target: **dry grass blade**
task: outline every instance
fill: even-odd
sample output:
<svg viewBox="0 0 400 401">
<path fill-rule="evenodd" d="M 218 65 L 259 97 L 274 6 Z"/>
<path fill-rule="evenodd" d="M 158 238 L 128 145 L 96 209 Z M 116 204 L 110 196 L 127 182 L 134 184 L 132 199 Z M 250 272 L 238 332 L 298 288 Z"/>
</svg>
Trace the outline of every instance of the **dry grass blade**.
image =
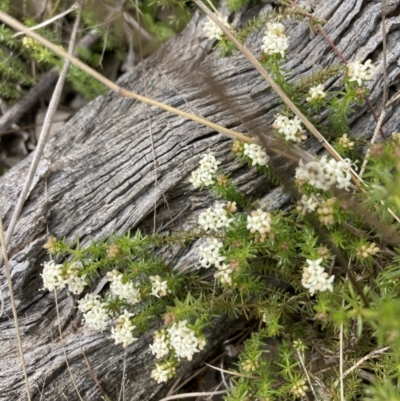
<svg viewBox="0 0 400 401">
<path fill-rule="evenodd" d="M 21 364 L 24 375 L 27 397 L 29 401 L 31 400 L 28 377 L 26 368 L 25 361 L 20 332 L 16 307 L 14 297 L 12 282 L 8 260 L 7 255 L 6 246 L 6 242 L 3 227 L 2 219 L 0 216 L 0 238 L 1 244 L 2 254 L 4 261 L 5 272 L 8 284 L 10 301 L 13 313 L 15 329 L 16 331 L 16 338 L 18 346 L 21 362 Z"/>
<path fill-rule="evenodd" d="M 174 395 L 163 398 L 158 401 L 163 401 L 178 400 L 182 398 L 204 397 L 210 397 L 214 395 L 222 394 L 226 394 L 228 390 L 219 390 L 221 391 L 203 392 L 183 393 L 182 394 Z"/>
<path fill-rule="evenodd" d="M 35 153 L 32 161 L 22 190 L 12 216 L 8 227 L 5 242 L 6 247 L 12 236 L 24 204 L 27 197 L 35 174 L 41 158 L 51 127 L 60 100 L 70 63 L 67 59 L 66 59 L 63 67 L 49 105 Z M 79 8 L 79 11 L 75 21 L 69 45 L 68 53 L 66 54 L 72 55 L 80 20 L 81 8 Z M 0 266 L 2 262 L 2 260 L 0 256 Z"/>
<path fill-rule="evenodd" d="M 144 103 L 164 110 L 209 127 L 218 132 L 232 138 L 236 138 L 249 143 L 260 143 L 256 140 L 252 139 L 247 136 L 234 131 L 217 124 L 211 122 L 207 120 L 157 101 L 135 93 L 122 88 L 99 73 L 72 55 L 67 53 L 61 48 L 47 40 L 40 35 L 30 30 L 24 25 L 4 12 L 0 11 L 0 20 L 14 29 L 22 32 L 38 42 L 59 56 L 68 60 L 73 64 L 100 82 L 108 88 L 118 94 L 125 97 L 137 100 Z"/>
<path fill-rule="evenodd" d="M 235 45 L 269 84 L 274 91 L 279 95 L 282 100 L 302 122 L 306 127 L 334 158 L 339 161 L 343 159 L 308 119 L 294 104 L 278 85 L 264 69 L 257 60 L 246 47 L 239 42 L 228 28 L 224 26 L 222 22 L 213 14 L 201 0 L 195 0 L 195 2 L 199 7 L 203 11 L 216 23 L 225 34 Z M 357 181 L 357 174 L 354 172 L 353 174 Z"/>
</svg>

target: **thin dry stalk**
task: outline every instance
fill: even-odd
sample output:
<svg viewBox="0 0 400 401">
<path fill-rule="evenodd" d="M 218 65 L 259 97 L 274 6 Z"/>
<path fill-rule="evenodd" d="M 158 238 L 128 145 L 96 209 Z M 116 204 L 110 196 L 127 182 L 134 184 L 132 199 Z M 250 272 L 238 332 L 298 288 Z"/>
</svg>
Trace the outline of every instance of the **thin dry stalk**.
<svg viewBox="0 0 400 401">
<path fill-rule="evenodd" d="M 236 372 L 227 370 L 213 366 L 209 364 L 205 363 L 205 365 L 206 365 L 213 369 L 229 374 L 233 376 L 237 376 L 252 379 L 260 379 L 260 377 L 259 376 L 255 376 L 243 374 Z"/>
<path fill-rule="evenodd" d="M 245 46 L 240 43 L 232 33 L 207 7 L 201 0 L 194 0 L 200 9 L 215 22 L 224 33 L 235 45 L 262 76 L 267 81 L 271 87 L 279 96 L 282 100 L 302 122 L 306 127 L 325 148 L 335 160 L 340 161 L 344 159 L 340 155 L 323 136 L 307 118 L 295 105 L 279 86 L 265 70 L 258 61 Z M 353 175 L 353 179 L 357 186 L 360 184 L 356 173 L 352 171 Z"/>
<path fill-rule="evenodd" d="M 121 388 L 120 393 L 118 399 L 118 401 L 120 401 L 122 395 L 122 401 L 125 401 L 125 388 L 126 370 L 126 354 L 127 356 L 126 349 L 125 349 L 123 361 L 122 380 Z"/>
<path fill-rule="evenodd" d="M 386 0 L 382 0 L 382 22 L 381 20 L 382 28 L 382 40 L 383 62 L 383 95 L 382 112 L 385 108 L 385 104 L 387 100 L 387 51 L 386 28 L 386 18 L 387 2 Z"/>
<path fill-rule="evenodd" d="M 63 12 L 54 16 L 47 20 L 46 20 L 39 24 L 29 28 L 31 31 L 39 29 L 48 25 L 61 18 L 62 18 L 78 8 L 78 4 L 73 4 L 70 8 Z M 13 35 L 13 38 L 22 35 L 24 33 L 20 32 Z"/>
<path fill-rule="evenodd" d="M 38 42 L 59 56 L 68 60 L 73 64 L 100 82 L 114 92 L 122 96 L 140 101 L 144 103 L 164 110 L 209 127 L 231 138 L 238 139 L 248 143 L 255 143 L 260 144 L 258 140 L 250 138 L 247 136 L 229 129 L 200 117 L 191 114 L 184 111 L 154 100 L 127 90 L 114 83 L 72 55 L 64 51 L 63 49 L 52 43 L 35 32 L 28 30 L 26 26 L 21 23 L 4 12 L 0 11 L 0 20 L 14 29 L 22 32 Z"/>
<path fill-rule="evenodd" d="M 22 344 L 21 335 L 18 322 L 18 319 L 13 290 L 12 282 L 8 260 L 6 246 L 6 242 L 4 233 L 2 219 L 0 215 L 0 237 L 2 253 L 4 260 L 5 273 L 6 275 L 9 291 L 10 302 L 12 309 L 16 334 L 17 343 L 21 361 L 21 364 L 24 375 L 26 389 L 28 401 L 32 400 L 31 399 L 29 384 L 26 367 L 23 349 Z"/>
<path fill-rule="evenodd" d="M 344 372 L 341 376 L 343 379 L 361 365 L 366 361 L 369 359 L 378 357 L 379 355 L 384 353 L 390 349 L 390 347 L 389 346 L 381 349 L 375 350 L 369 353 L 362 358 L 357 362 L 350 368 Z M 339 383 L 339 379 L 334 382 L 334 388 L 335 386 L 336 388 Z"/>
<path fill-rule="evenodd" d="M 152 129 L 152 121 L 149 110 L 149 106 L 147 103 L 146 107 L 146 111 L 148 123 L 149 136 L 151 145 L 151 150 L 153 158 L 154 176 L 154 198 L 153 221 L 153 234 L 156 233 L 156 222 L 157 200 L 157 196 L 158 182 L 157 178 L 158 174 L 157 169 L 157 162 L 155 152 L 153 136 Z M 139 29 L 139 52 L 141 61 L 141 65 L 143 81 L 144 92 L 146 97 L 148 97 L 146 72 L 144 64 L 142 48 L 142 38 Z M 140 22 L 139 9 L 138 0 L 136 0 L 136 17 L 139 24 L 139 28 L 141 27 Z"/>
<path fill-rule="evenodd" d="M 382 109 L 382 111 L 371 140 L 370 145 L 371 147 L 375 142 L 383 122 L 384 116 L 385 118 L 386 113 L 385 109 Z M 361 179 L 365 171 L 370 155 L 370 146 L 367 151 L 360 170 L 359 175 Z"/>
<path fill-rule="evenodd" d="M 32 161 L 23 187 L 6 233 L 5 245 L 7 246 L 12 236 L 24 204 L 27 197 L 35 174 L 45 147 L 53 120 L 58 107 L 68 70 L 71 62 L 66 58 L 63 68 L 61 72 L 47 111 L 35 153 Z M 80 7 L 75 21 L 69 44 L 68 55 L 72 56 L 79 24 L 80 23 L 81 7 Z M 0 256 L 0 264 L 1 266 L 2 260 Z"/>
<path fill-rule="evenodd" d="M 303 370 L 304 371 L 311 390 L 314 396 L 314 399 L 318 401 L 319 399 L 316 393 L 310 377 L 307 369 L 305 365 L 303 356 L 302 355 L 298 349 L 296 349 L 297 356 L 299 360 Z"/>
<path fill-rule="evenodd" d="M 339 376 L 340 384 L 340 393 L 341 401 L 345 401 L 344 394 L 344 385 L 343 364 L 343 351 L 344 333 L 344 329 L 343 324 L 340 325 L 339 342 L 339 370 L 340 378 Z M 342 304 L 342 308 L 344 309 L 345 304 L 343 299 Z M 350 269 L 351 260 L 349 262 L 349 267 Z"/>
<path fill-rule="evenodd" d="M 228 393 L 227 392 L 227 390 L 219 390 L 221 391 L 203 392 L 183 393 L 182 394 L 174 395 L 163 398 L 158 401 L 163 401 L 178 400 L 182 398 L 202 397 L 211 397 L 215 395 Z"/>
<path fill-rule="evenodd" d="M 61 321 L 59 313 L 59 308 L 57 295 L 57 291 L 55 289 L 54 291 L 57 320 L 57 324 L 60 338 L 61 346 L 68 371 L 75 390 L 78 396 L 80 401 L 84 401 L 83 400 L 78 389 L 77 385 L 71 370 L 68 360 L 65 348 L 64 343 L 60 321 Z"/>
</svg>

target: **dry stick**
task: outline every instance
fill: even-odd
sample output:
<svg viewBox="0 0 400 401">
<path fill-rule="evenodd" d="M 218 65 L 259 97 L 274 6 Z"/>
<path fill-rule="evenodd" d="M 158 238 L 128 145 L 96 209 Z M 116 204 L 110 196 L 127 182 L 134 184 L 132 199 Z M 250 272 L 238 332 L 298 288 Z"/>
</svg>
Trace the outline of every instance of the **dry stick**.
<svg viewBox="0 0 400 401">
<path fill-rule="evenodd" d="M 169 396 L 161 399 L 160 401 L 179 400 L 181 398 L 201 397 L 212 396 L 220 394 L 225 394 L 229 390 L 219 390 L 221 391 L 205 392 L 201 392 L 185 393 Z"/>
<path fill-rule="evenodd" d="M 91 376 L 94 381 L 98 387 L 100 392 L 101 392 L 103 397 L 105 400 L 106 401 L 111 401 L 109 397 L 107 395 L 101 384 L 97 378 L 97 377 L 92 369 L 88 359 L 81 345 L 82 344 L 79 344 L 81 352 L 83 356 L 88 369 Z"/>
<path fill-rule="evenodd" d="M 13 289 L 12 282 L 8 260 L 6 248 L 6 243 L 4 233 L 2 219 L 0 215 L 0 236 L 2 253 L 4 260 L 5 271 L 8 285 L 10 301 L 13 313 L 15 329 L 16 329 L 16 336 L 21 362 L 22 369 L 24 374 L 27 397 L 29 401 L 31 400 L 28 377 L 26 368 L 24 354 L 22 346 L 21 335 L 18 322 L 17 310 L 16 309 Z"/>
<path fill-rule="evenodd" d="M 390 346 L 380 349 L 372 351 L 366 355 L 357 362 L 350 368 L 344 372 L 342 376 L 344 378 L 352 372 L 363 363 L 367 360 L 371 358 L 374 358 L 390 349 Z M 336 387 L 339 383 L 339 379 L 334 382 L 333 386 Z"/>
<path fill-rule="evenodd" d="M 383 108 L 379 119 L 371 140 L 370 145 L 373 145 L 375 142 L 377 137 L 384 118 L 386 114 L 386 112 L 384 108 Z M 359 173 L 361 179 L 365 171 L 370 155 L 370 146 L 367 150 L 364 160 Z"/>
<path fill-rule="evenodd" d="M 387 52 L 386 29 L 386 14 L 387 4 L 386 0 L 382 0 L 382 16 L 381 20 L 382 26 L 382 40 L 383 62 L 383 99 L 382 110 L 386 109 L 385 108 L 385 104 L 387 100 L 387 56 L 386 52 Z"/>
<path fill-rule="evenodd" d="M 30 31 L 21 23 L 4 12 L 0 11 L 0 20 L 14 29 L 23 32 L 28 36 L 34 39 L 61 57 L 66 59 L 79 68 L 90 75 L 111 90 L 122 96 L 140 101 L 144 103 L 164 110 L 199 123 L 207 126 L 231 138 L 236 138 L 248 143 L 253 143 L 260 144 L 260 142 L 247 136 L 224 127 L 220 125 L 165 104 L 127 90 L 114 83 L 78 59 L 36 33 Z M 282 154 L 282 152 L 277 149 L 271 148 L 270 149 L 277 153 Z"/>
<path fill-rule="evenodd" d="M 305 365 L 303 357 L 298 349 L 296 349 L 297 356 L 299 360 L 307 378 L 307 379 L 315 400 L 319 400 L 319 398 L 318 398 L 313 385 L 309 374 Z"/>
<path fill-rule="evenodd" d="M 57 110 L 59 102 L 62 92 L 70 64 L 69 60 L 65 60 L 63 68 L 61 72 L 47 111 L 35 153 L 29 169 L 27 177 L 12 216 L 7 230 L 6 239 L 6 246 L 9 243 L 26 199 L 45 146 L 46 144 L 54 116 Z M 79 11 L 71 35 L 68 52 L 67 54 L 72 57 L 72 54 L 75 43 L 80 17 L 80 9 Z M 0 266 L 2 262 L 2 260 L 0 256 Z"/>
<path fill-rule="evenodd" d="M 78 4 L 75 4 L 70 7 L 70 8 L 63 12 L 45 21 L 39 24 L 29 28 L 31 30 L 36 30 L 43 27 L 48 25 L 57 20 L 65 16 L 78 8 Z M 17 33 L 12 36 L 14 38 L 24 34 L 20 32 L 18 33 Z"/>
<path fill-rule="evenodd" d="M 37 150 L 28 173 L 28 178 L 32 170 L 31 180 L 32 179 L 45 145 L 53 118 L 57 109 L 61 94 L 67 74 L 70 62 L 66 59 L 49 105 L 40 137 Z M 60 320 L 57 292 L 55 289 L 55 302 L 59 334 L 64 357 L 70 377 L 76 392 L 80 400 L 83 401 L 79 391 L 70 367 L 67 356 L 64 344 Z M 82 1 L 79 6 L 78 11 L 71 35 L 68 51 L 71 55 L 72 54 L 80 21 L 82 9 Z M 26 194 L 23 196 L 24 190 L 29 191 L 30 184 L 25 186 L 20 196 L 18 204 L 20 204 L 20 211 L 17 207 L 13 215 L 12 222 L 15 215 L 15 223 L 25 200 Z M 12 234 L 13 227 L 10 222 L 9 230 L 6 232 Z M 37 158 L 37 163 L 34 167 L 34 163 Z M 30 180 L 28 179 L 26 183 Z"/>
<path fill-rule="evenodd" d="M 158 175 L 157 166 L 157 162 L 155 152 L 153 136 L 152 129 L 152 121 L 149 110 L 149 106 L 147 103 L 146 107 L 146 111 L 148 123 L 149 136 L 151 145 L 151 150 L 153 158 L 154 176 L 154 198 L 153 221 L 153 234 L 156 233 L 156 222 L 157 200 L 158 181 L 157 177 Z M 143 81 L 144 93 L 146 97 L 148 97 L 147 86 L 146 72 L 144 64 L 142 49 L 142 38 L 139 29 L 139 41 L 138 39 L 140 57 Z M 136 0 L 136 17 L 140 28 L 141 27 L 140 22 L 139 9 L 138 0 Z"/>
<path fill-rule="evenodd" d="M 231 371 L 221 368 L 205 363 L 205 365 L 206 365 L 211 368 L 225 373 L 229 374 L 233 376 L 237 376 L 252 379 L 260 379 L 260 376 L 255 376 L 243 374 L 237 372 Z"/>
<path fill-rule="evenodd" d="M 344 386 L 343 365 L 343 343 L 344 339 L 343 338 L 343 333 L 344 329 L 343 324 L 343 322 L 340 326 L 340 333 L 339 342 L 340 340 L 339 347 L 339 370 L 340 378 L 339 376 L 340 384 L 340 393 L 341 401 L 345 401 L 344 394 Z M 345 303 L 343 299 L 342 303 L 342 307 L 344 310 Z M 351 260 L 350 258 L 348 269 L 350 269 Z"/>
<path fill-rule="evenodd" d="M 340 155 L 323 136 L 307 118 L 295 105 L 280 87 L 264 69 L 258 61 L 245 46 L 240 43 L 232 33 L 204 4 L 201 0 L 194 0 L 197 5 L 211 18 L 242 53 L 255 68 L 266 80 L 274 91 L 279 95 L 282 100 L 302 122 L 306 127 L 323 146 L 334 159 L 341 162 L 343 159 Z M 360 183 L 359 177 L 355 171 L 351 168 L 352 178 L 355 184 L 359 187 Z"/>
</svg>

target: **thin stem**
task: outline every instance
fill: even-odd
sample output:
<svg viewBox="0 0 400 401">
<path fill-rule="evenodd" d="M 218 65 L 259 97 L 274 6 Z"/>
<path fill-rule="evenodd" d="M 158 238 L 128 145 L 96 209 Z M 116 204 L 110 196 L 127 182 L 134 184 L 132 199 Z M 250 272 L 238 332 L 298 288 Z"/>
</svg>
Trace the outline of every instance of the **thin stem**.
<svg viewBox="0 0 400 401">
<path fill-rule="evenodd" d="M 231 138 L 236 138 L 248 143 L 254 143 L 261 144 L 258 140 L 250 138 L 243 134 L 234 131 L 200 117 L 154 100 L 127 90 L 114 83 L 72 55 L 64 51 L 63 49 L 52 43 L 35 32 L 31 31 L 24 25 L 4 12 L 0 11 L 0 20 L 14 29 L 22 32 L 34 39 L 55 53 L 59 56 L 68 60 L 73 64 L 100 82 L 108 88 L 118 94 L 125 97 L 134 99 L 144 103 L 164 110 L 207 126 Z"/>
<path fill-rule="evenodd" d="M 22 343 L 20 330 L 18 322 L 18 319 L 14 295 L 8 259 L 7 255 L 6 244 L 3 227 L 2 219 L 0 216 L 0 237 L 2 254 L 4 259 L 5 272 L 7 280 L 9 292 L 10 302 L 12 309 L 14 321 L 16 332 L 16 338 L 21 361 L 22 370 L 23 370 L 28 401 L 32 400 L 31 399 L 29 384 Z"/>
<path fill-rule="evenodd" d="M 12 236 L 24 204 L 27 197 L 35 174 L 43 153 L 44 148 L 47 142 L 48 137 L 53 120 L 58 107 L 68 70 L 70 65 L 70 62 L 66 56 L 66 59 L 55 88 L 45 117 L 39 140 L 23 187 L 6 233 L 5 244 L 7 246 Z M 73 51 L 80 21 L 81 7 L 80 7 L 75 21 L 69 44 L 68 53 L 64 53 L 72 58 Z M 0 266 L 2 261 L 0 256 Z M 2 12 L 0 12 L 0 20 L 1 16 Z M 30 32 L 31 34 L 35 34 L 34 32 Z"/>
<path fill-rule="evenodd" d="M 208 15 L 220 28 L 224 33 L 235 45 L 255 68 L 266 80 L 274 91 L 279 95 L 282 100 L 293 113 L 299 117 L 299 118 L 306 127 L 331 155 L 336 161 L 342 161 L 343 159 L 340 155 L 308 119 L 297 107 L 265 70 L 257 60 L 246 47 L 241 44 L 232 33 L 205 5 L 202 0 L 194 0 L 198 7 Z M 352 179 L 358 187 L 360 184 L 357 173 L 352 170 Z"/>
<path fill-rule="evenodd" d="M 344 386 L 343 365 L 343 336 L 343 324 L 340 325 L 339 352 L 339 370 L 340 378 L 339 376 L 340 382 L 340 393 L 341 401 L 345 401 L 344 394 Z M 342 304 L 342 308 L 344 308 L 345 304 L 343 299 Z"/>
</svg>

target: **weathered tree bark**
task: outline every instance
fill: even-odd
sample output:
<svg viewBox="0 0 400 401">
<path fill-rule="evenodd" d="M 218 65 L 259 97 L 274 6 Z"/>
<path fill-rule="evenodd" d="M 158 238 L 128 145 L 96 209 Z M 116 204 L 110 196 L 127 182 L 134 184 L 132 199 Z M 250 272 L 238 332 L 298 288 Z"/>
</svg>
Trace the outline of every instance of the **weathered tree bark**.
<svg viewBox="0 0 400 401">
<path fill-rule="evenodd" d="M 248 168 L 232 161 L 227 138 L 205 127 L 109 92 L 92 102 L 77 114 L 48 145 L 18 225 L 8 249 L 31 390 L 34 400 L 78 399 L 68 371 L 59 337 L 54 294 L 42 291 L 41 264 L 47 257 L 42 247 L 49 234 L 72 241 L 78 236 L 82 244 L 116 233 L 122 233 L 140 227 L 146 231 L 152 230 L 154 201 L 157 205 L 156 229 L 176 217 L 168 229 L 186 230 L 195 226 L 198 213 L 211 204 L 211 195 L 193 189 L 188 180 L 190 172 L 195 169 L 200 156 L 210 147 L 222 162 L 221 169 L 230 172 L 242 191 L 278 209 L 290 200 L 283 192 Z M 186 30 L 145 62 L 148 95 L 165 103 L 199 114 L 212 121 L 246 133 L 246 120 L 265 133 L 269 132 L 273 115 L 279 111 L 279 102 L 268 86 L 241 54 L 223 59 L 211 49 L 212 43 L 201 36 L 203 17 L 196 13 Z M 101 393 L 89 373 L 81 349 L 89 360 L 93 371 L 112 400 L 117 400 L 122 381 L 124 350 L 103 334 L 91 333 L 76 324 L 81 318 L 74 306 L 74 300 L 63 291 L 58 294 L 63 341 L 68 362 L 83 400 L 101 400 Z M 353 0 L 316 1 L 311 1 L 315 16 L 328 20 L 324 28 L 331 39 L 348 60 L 370 58 L 378 68 L 371 86 L 370 98 L 378 112 L 382 105 L 383 75 L 381 25 L 381 1 Z M 24 384 L 15 341 L 15 332 L 6 281 L 2 270 L 0 283 L 4 301 L 4 311 L 0 319 L 0 401 L 24 399 Z M 311 33 L 306 23 L 292 21 L 287 23 L 291 46 L 287 67 L 293 71 L 295 79 L 339 61 L 328 44 L 321 36 Z M 125 399 L 155 401 L 165 394 L 168 385 L 156 385 L 149 377 L 153 359 L 148 352 L 151 332 L 126 349 Z M 387 0 L 387 62 L 389 98 L 399 89 L 400 21 L 400 0 Z M 14 168 L 0 180 L 0 207 L 7 226 L 30 161 L 30 157 Z M 188 372 L 213 352 L 235 330 L 221 320 L 213 330 L 209 350 L 197 355 L 193 362 L 184 364 L 180 372 Z M 352 119 L 352 132 L 359 137 L 368 138 L 372 135 L 375 124 L 368 107 L 358 108 Z M 205 90 L 202 83 L 210 77 L 224 87 L 231 102 L 240 107 L 240 115 Z M 195 263 L 194 251 L 175 248 L 164 256 L 178 268 L 190 269 Z M 144 95 L 143 71 L 140 66 L 121 78 L 119 85 Z M 385 133 L 399 130 L 400 101 L 387 111 L 383 126 Z M 251 7 L 234 19 L 235 23 L 243 23 L 267 6 L 253 3 Z M 258 54 L 263 32 L 249 36 L 246 44 L 253 53 Z M 319 144 L 311 138 L 303 146 L 314 151 L 320 149 Z M 331 80 L 330 87 L 340 87 L 340 80 Z M 152 141 L 157 165 L 154 170 Z"/>
</svg>

